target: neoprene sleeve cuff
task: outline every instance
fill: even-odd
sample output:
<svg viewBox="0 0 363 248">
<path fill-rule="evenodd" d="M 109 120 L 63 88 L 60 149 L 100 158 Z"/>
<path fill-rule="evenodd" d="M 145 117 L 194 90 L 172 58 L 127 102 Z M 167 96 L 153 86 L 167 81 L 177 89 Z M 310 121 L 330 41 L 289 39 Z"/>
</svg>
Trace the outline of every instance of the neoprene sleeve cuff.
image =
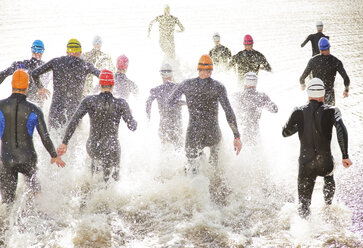
<svg viewBox="0 0 363 248">
<path fill-rule="evenodd" d="M 343 153 L 343 157 L 342 155 L 343 159 L 348 159 L 349 157 L 349 155 L 347 154 L 344 155 Z"/>
</svg>

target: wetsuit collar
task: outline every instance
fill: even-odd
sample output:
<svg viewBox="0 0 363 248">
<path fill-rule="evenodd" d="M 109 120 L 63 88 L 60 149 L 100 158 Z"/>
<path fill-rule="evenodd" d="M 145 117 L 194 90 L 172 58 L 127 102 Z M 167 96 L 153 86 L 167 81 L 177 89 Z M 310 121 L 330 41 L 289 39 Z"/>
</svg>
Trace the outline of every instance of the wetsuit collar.
<svg viewBox="0 0 363 248">
<path fill-rule="evenodd" d="M 310 100 L 309 103 L 315 105 L 323 105 L 324 103 L 323 102 L 319 102 L 315 100 Z"/>
<path fill-rule="evenodd" d="M 104 91 L 106 92 L 101 92 L 100 95 L 106 95 L 113 96 L 112 92 L 108 91 Z"/>
<path fill-rule="evenodd" d="M 11 98 L 15 98 L 19 100 L 25 100 L 26 99 L 26 95 L 19 93 L 12 93 L 10 97 Z"/>
</svg>

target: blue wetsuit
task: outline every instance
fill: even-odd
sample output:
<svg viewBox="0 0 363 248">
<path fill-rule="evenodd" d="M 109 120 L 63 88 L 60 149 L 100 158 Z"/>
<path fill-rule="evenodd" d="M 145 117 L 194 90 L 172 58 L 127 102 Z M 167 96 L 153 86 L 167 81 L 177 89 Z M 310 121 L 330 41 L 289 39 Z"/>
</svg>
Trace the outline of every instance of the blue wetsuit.
<svg viewBox="0 0 363 248">
<path fill-rule="evenodd" d="M 33 132 L 36 127 L 43 144 L 53 159 L 57 156 L 54 146 L 49 136 L 42 112 L 38 107 L 26 100 L 26 96 L 22 94 L 14 93 L 8 98 L 0 101 L 0 138 L 2 143 L 1 156 L 2 163 L 0 167 L 0 186 L 3 202 L 10 203 L 14 201 L 17 183 L 18 173 L 24 174 L 32 190 L 36 192 L 40 190 L 40 186 L 36 174 L 37 155 L 34 148 L 33 139 Z"/>
</svg>

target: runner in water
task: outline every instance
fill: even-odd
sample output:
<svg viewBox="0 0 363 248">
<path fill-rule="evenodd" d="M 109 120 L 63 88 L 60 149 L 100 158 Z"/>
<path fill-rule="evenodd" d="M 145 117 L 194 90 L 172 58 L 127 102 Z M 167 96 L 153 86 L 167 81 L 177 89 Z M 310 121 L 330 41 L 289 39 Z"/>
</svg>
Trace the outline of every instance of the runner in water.
<svg viewBox="0 0 363 248">
<path fill-rule="evenodd" d="M 211 164 L 216 165 L 218 161 L 218 148 L 221 138 L 221 132 L 218 121 L 218 103 L 220 103 L 226 114 L 226 118 L 234 136 L 234 148 L 238 156 L 242 146 L 235 115 L 229 101 L 225 87 L 219 82 L 211 78 L 213 67 L 212 59 L 208 55 L 204 55 L 200 58 L 198 66 L 199 77 L 186 80 L 179 85 L 169 98 L 169 103 L 178 104 L 180 100 L 181 95 L 185 94 L 189 115 L 189 122 L 186 135 L 186 142 L 185 147 L 186 153 L 189 163 L 187 170 L 191 170 L 195 175 L 198 171 L 195 161 L 202 154 L 202 150 L 206 147 L 210 147 L 210 160 Z"/>
<path fill-rule="evenodd" d="M 150 37 L 150 33 L 152 28 L 152 25 L 156 22 L 160 23 L 159 24 L 159 43 L 161 48 L 165 55 L 173 59 L 175 58 L 175 52 L 174 35 L 175 27 L 177 24 L 179 28 L 180 29 L 175 31 L 178 32 L 183 32 L 184 28 L 179 19 L 171 15 L 170 14 L 170 7 L 166 4 L 164 11 L 164 15 L 157 16 L 150 24 L 148 30 L 148 37 Z"/>
<path fill-rule="evenodd" d="M 137 95 L 138 93 L 138 88 L 136 84 L 132 81 L 127 78 L 126 73 L 128 68 L 129 60 L 125 55 L 122 55 L 117 58 L 117 72 L 115 76 L 114 96 L 117 97 L 123 98 L 127 100 L 129 98 L 130 94 Z"/>
<path fill-rule="evenodd" d="M 44 64 L 44 61 L 41 60 L 45 49 L 44 44 L 41 40 L 35 40 L 31 46 L 32 58 L 28 60 L 18 61 L 14 62 L 10 67 L 0 72 L 0 84 L 9 76 L 13 74 L 17 69 L 25 69 L 30 75 L 31 71 Z M 27 97 L 28 100 L 34 102 L 39 106 L 42 107 L 44 103 L 44 97 L 38 94 L 38 86 L 30 77 L 30 82 Z M 46 87 L 49 82 L 49 74 L 43 76 L 41 80 Z M 46 98 L 49 91 L 44 88 L 40 88 L 40 91 Z"/>
<path fill-rule="evenodd" d="M 101 51 L 102 43 L 102 38 L 99 36 L 95 36 L 93 40 L 93 48 L 92 50 L 81 55 L 81 58 L 85 60 L 87 62 L 93 64 L 96 68 L 100 70 L 105 69 L 111 70 L 111 71 L 115 72 L 115 67 L 112 61 L 111 56 Z M 92 75 L 88 75 L 86 81 L 84 90 L 83 95 L 86 96 L 92 93 L 93 91 L 93 77 Z"/>
<path fill-rule="evenodd" d="M 18 179 L 18 173 L 22 173 L 25 176 L 27 184 L 34 195 L 38 194 L 40 190 L 40 186 L 37 174 L 37 156 L 33 142 L 33 132 L 36 127 L 42 142 L 47 151 L 51 156 L 51 163 L 56 163 L 58 167 L 63 167 L 66 165 L 57 154 L 52 142 L 49 136 L 42 112 L 37 106 L 27 101 L 26 96 L 29 84 L 29 78 L 27 73 L 21 69 L 14 72 L 12 79 L 12 95 L 8 98 L 0 101 L 0 134 L 1 144 L 0 183 L 0 189 L 3 203 L 11 204 L 14 201 Z"/>
<path fill-rule="evenodd" d="M 53 72 L 53 95 L 49 113 L 49 125 L 53 128 L 59 128 L 66 125 L 67 121 L 72 117 L 82 99 L 85 81 L 88 74 L 92 74 L 98 77 L 100 72 L 90 63 L 85 62 L 84 60 L 80 58 L 82 51 L 81 45 L 79 41 L 75 39 L 71 39 L 67 45 L 67 56 L 58 57 L 53 59 L 43 65 L 32 71 L 31 75 L 37 84 L 41 85 L 39 79 L 40 75 L 52 70 Z"/>
<path fill-rule="evenodd" d="M 113 73 L 105 69 L 101 71 L 99 84 L 101 89 L 101 94 L 86 97 L 81 103 L 68 126 L 65 133 L 62 144 L 58 147 L 57 152 L 61 155 L 66 153 L 68 143 L 81 119 L 88 113 L 90 120 L 90 133 L 86 146 L 88 155 L 92 158 L 92 173 L 97 172 L 101 168 L 103 171 L 103 176 L 105 181 L 109 180 L 111 176 L 115 180 L 119 180 L 120 156 L 120 144 L 118 138 L 118 131 L 121 117 L 126 122 L 129 129 L 133 131 L 136 130 L 137 124 L 132 115 L 127 102 L 123 99 L 115 98 L 112 94 L 114 83 Z"/>
<path fill-rule="evenodd" d="M 249 145 L 255 145 L 259 134 L 259 125 L 261 114 L 263 109 L 267 109 L 269 112 L 276 113 L 278 112 L 278 108 L 276 104 L 270 100 L 269 96 L 263 93 L 256 91 L 257 80 L 258 80 L 256 73 L 252 72 L 247 72 L 244 77 L 244 90 L 234 95 L 236 115 L 240 126 L 242 126 L 242 131 L 244 144 Z"/>
<path fill-rule="evenodd" d="M 344 80 L 345 89 L 343 93 L 344 98 L 349 96 L 349 90 L 350 80 L 345 70 L 341 61 L 334 56 L 330 54 L 330 45 L 329 40 L 324 37 L 320 39 L 319 44 L 320 54 L 315 56 L 309 60 L 308 64 L 300 78 L 301 89 L 305 91 L 305 78 L 312 72 L 312 77 L 321 79 L 324 83 L 325 87 L 325 91 L 324 102 L 329 105 L 335 105 L 334 83 L 337 71 L 341 75 Z"/>
<path fill-rule="evenodd" d="M 311 42 L 312 50 L 312 56 L 314 56 L 320 53 L 319 48 L 318 41 L 319 43 L 320 38 L 324 37 L 328 39 L 329 39 L 329 36 L 324 35 L 323 32 L 323 22 L 321 21 L 317 21 L 319 22 L 316 22 L 317 33 L 315 34 L 310 34 L 306 39 L 301 45 L 301 47 L 303 47 L 307 44 L 306 43 L 310 41 Z"/>
<path fill-rule="evenodd" d="M 173 82 L 173 72 L 172 67 L 168 64 L 163 64 L 160 71 L 163 82 L 163 84 L 156 87 L 150 90 L 150 95 L 147 101 L 146 106 L 146 111 L 148 119 L 150 120 L 152 103 L 156 98 L 158 105 L 160 117 L 159 132 L 160 140 L 161 138 L 162 143 L 171 143 L 178 148 L 182 146 L 182 116 L 181 111 L 182 107 L 185 103 L 184 101 L 178 100 L 177 104 L 171 104 L 167 101 L 170 95 L 178 85 Z"/>
<path fill-rule="evenodd" d="M 267 71 L 271 71 L 271 67 L 263 54 L 253 49 L 254 42 L 252 36 L 247 34 L 244 38 L 244 42 L 245 50 L 239 52 L 233 56 L 230 63 L 230 67 L 237 69 L 238 77 L 240 82 L 243 82 L 244 75 L 248 72 L 255 72 L 257 75 L 261 68 Z"/>
<path fill-rule="evenodd" d="M 324 104 L 324 97 L 325 93 L 324 84 L 319 78 L 314 78 L 308 83 L 307 92 L 309 99 L 309 103 L 301 107 L 295 109 L 283 129 L 282 135 L 286 137 L 298 132 L 300 141 L 299 173 L 298 180 L 299 213 L 301 217 L 305 218 L 310 215 L 310 207 L 312 194 L 317 175 L 324 177 L 324 188 L 323 188 L 325 203 L 329 206 L 332 202 L 335 190 L 335 183 L 333 173 L 334 163 L 330 147 L 332 135 L 332 127 L 335 126 L 339 145 L 343 156 L 342 162 L 344 167 L 348 168 L 352 163 L 349 158 L 348 153 L 348 136 L 346 128 L 342 120 L 341 114 L 338 108 Z"/>
<path fill-rule="evenodd" d="M 220 44 L 220 37 L 219 33 L 215 33 L 213 36 L 213 40 L 215 44 L 215 46 L 211 51 L 210 49 L 209 55 L 212 59 L 215 66 L 219 67 L 222 69 L 224 69 L 228 67 L 229 62 L 232 57 L 231 50 L 226 47 Z"/>
</svg>

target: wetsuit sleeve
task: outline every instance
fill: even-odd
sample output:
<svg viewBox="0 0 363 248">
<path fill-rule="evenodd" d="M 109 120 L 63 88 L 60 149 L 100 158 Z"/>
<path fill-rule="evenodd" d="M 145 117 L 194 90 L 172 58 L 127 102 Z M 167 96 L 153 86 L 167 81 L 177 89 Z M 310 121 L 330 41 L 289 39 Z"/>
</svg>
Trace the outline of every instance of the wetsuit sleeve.
<svg viewBox="0 0 363 248">
<path fill-rule="evenodd" d="M 350 80 L 345 70 L 341 61 L 340 60 L 338 61 L 337 70 L 342 77 L 344 81 L 345 89 L 347 91 L 349 91 Z"/>
<path fill-rule="evenodd" d="M 263 103 L 264 101 L 264 106 L 269 112 L 276 113 L 278 112 L 278 108 L 276 104 L 273 102 L 271 100 L 266 94 L 264 94 Z"/>
<path fill-rule="evenodd" d="M 311 35 L 309 35 L 301 45 L 301 47 L 304 47 L 305 46 L 307 42 L 311 40 Z"/>
<path fill-rule="evenodd" d="M 232 58 L 232 54 L 230 49 L 227 48 L 226 51 L 227 51 L 227 55 L 228 59 L 231 59 Z"/>
<path fill-rule="evenodd" d="M 232 108 L 230 104 L 229 100 L 227 96 L 227 92 L 224 86 L 223 85 L 220 91 L 219 98 L 219 100 L 221 105 L 225 112 L 226 118 L 229 125 L 232 130 L 234 137 L 235 138 L 239 138 L 240 136 L 237 125 L 236 117 Z"/>
<path fill-rule="evenodd" d="M 266 71 L 270 71 L 272 70 L 271 65 L 267 62 L 266 57 L 262 54 L 260 54 L 260 63 Z"/>
<path fill-rule="evenodd" d="M 40 136 L 42 142 L 44 146 L 48 152 L 51 156 L 53 158 L 57 157 L 57 154 L 55 148 L 48 132 L 44 118 L 43 114 L 40 110 L 36 112 L 38 117 L 37 120 L 37 130 Z"/>
<path fill-rule="evenodd" d="M 283 128 L 283 129 L 282 133 L 283 137 L 287 137 L 292 135 L 296 133 L 298 130 L 298 120 L 299 110 L 297 109 L 295 109 L 291 115 L 289 119 Z"/>
<path fill-rule="evenodd" d="M 168 104 L 174 105 L 179 103 L 179 101 L 183 93 L 184 88 L 184 84 L 186 83 L 182 82 L 184 83 L 179 84 L 175 89 L 170 95 L 168 99 Z"/>
<path fill-rule="evenodd" d="M 312 69 L 312 59 L 310 59 L 307 65 L 307 66 L 304 71 L 300 78 L 300 83 L 301 85 L 305 84 L 305 79 L 310 73 Z"/>
<path fill-rule="evenodd" d="M 132 90 L 131 88 L 132 94 L 137 95 L 139 91 L 138 87 L 135 83 L 131 81 Z"/>
<path fill-rule="evenodd" d="M 348 151 L 348 135 L 347 130 L 344 124 L 342 119 L 340 110 L 337 108 L 335 108 L 334 119 L 334 125 L 336 128 L 337 137 L 340 148 L 342 153 L 343 159 L 345 159 L 349 158 Z"/>
<path fill-rule="evenodd" d="M 148 34 L 150 34 L 152 27 L 155 21 L 156 23 L 158 21 L 158 17 L 155 18 L 155 19 L 150 22 L 148 29 Z"/>
<path fill-rule="evenodd" d="M 68 126 L 67 127 L 62 143 L 67 145 L 74 132 L 80 121 L 83 117 L 88 111 L 87 110 L 88 102 L 90 98 L 88 97 L 83 100 L 75 113 L 72 118 Z"/>
<path fill-rule="evenodd" d="M 134 119 L 131 113 L 131 111 L 127 102 L 125 101 L 123 101 L 122 112 L 122 117 L 123 119 L 126 123 L 128 127 L 131 131 L 135 131 L 137 127 L 137 123 Z"/>
<path fill-rule="evenodd" d="M 147 98 L 146 107 L 146 112 L 149 119 L 151 115 L 151 113 L 152 102 L 155 100 L 156 96 L 154 92 L 154 89 L 151 89 L 150 91 L 150 95 L 148 99 Z"/>
<path fill-rule="evenodd" d="M 39 88 L 43 88 L 44 86 L 41 81 L 39 76 L 53 69 L 53 64 L 55 60 L 54 59 L 37 68 L 30 72 L 30 75 L 37 86 Z"/>
<path fill-rule="evenodd" d="M 16 70 L 17 68 L 17 64 L 15 61 L 10 67 L 0 72 L 0 84 L 9 76 L 13 74 Z"/>
<path fill-rule="evenodd" d="M 180 32 L 183 32 L 184 31 L 184 27 L 183 26 L 179 20 L 178 18 L 175 18 L 176 23 L 179 27 L 180 28 Z"/>
<path fill-rule="evenodd" d="M 96 67 L 95 68 L 93 64 L 89 63 L 86 64 L 88 64 L 89 72 L 90 73 L 97 77 L 99 77 L 100 73 L 100 69 L 99 71 Z"/>
</svg>

